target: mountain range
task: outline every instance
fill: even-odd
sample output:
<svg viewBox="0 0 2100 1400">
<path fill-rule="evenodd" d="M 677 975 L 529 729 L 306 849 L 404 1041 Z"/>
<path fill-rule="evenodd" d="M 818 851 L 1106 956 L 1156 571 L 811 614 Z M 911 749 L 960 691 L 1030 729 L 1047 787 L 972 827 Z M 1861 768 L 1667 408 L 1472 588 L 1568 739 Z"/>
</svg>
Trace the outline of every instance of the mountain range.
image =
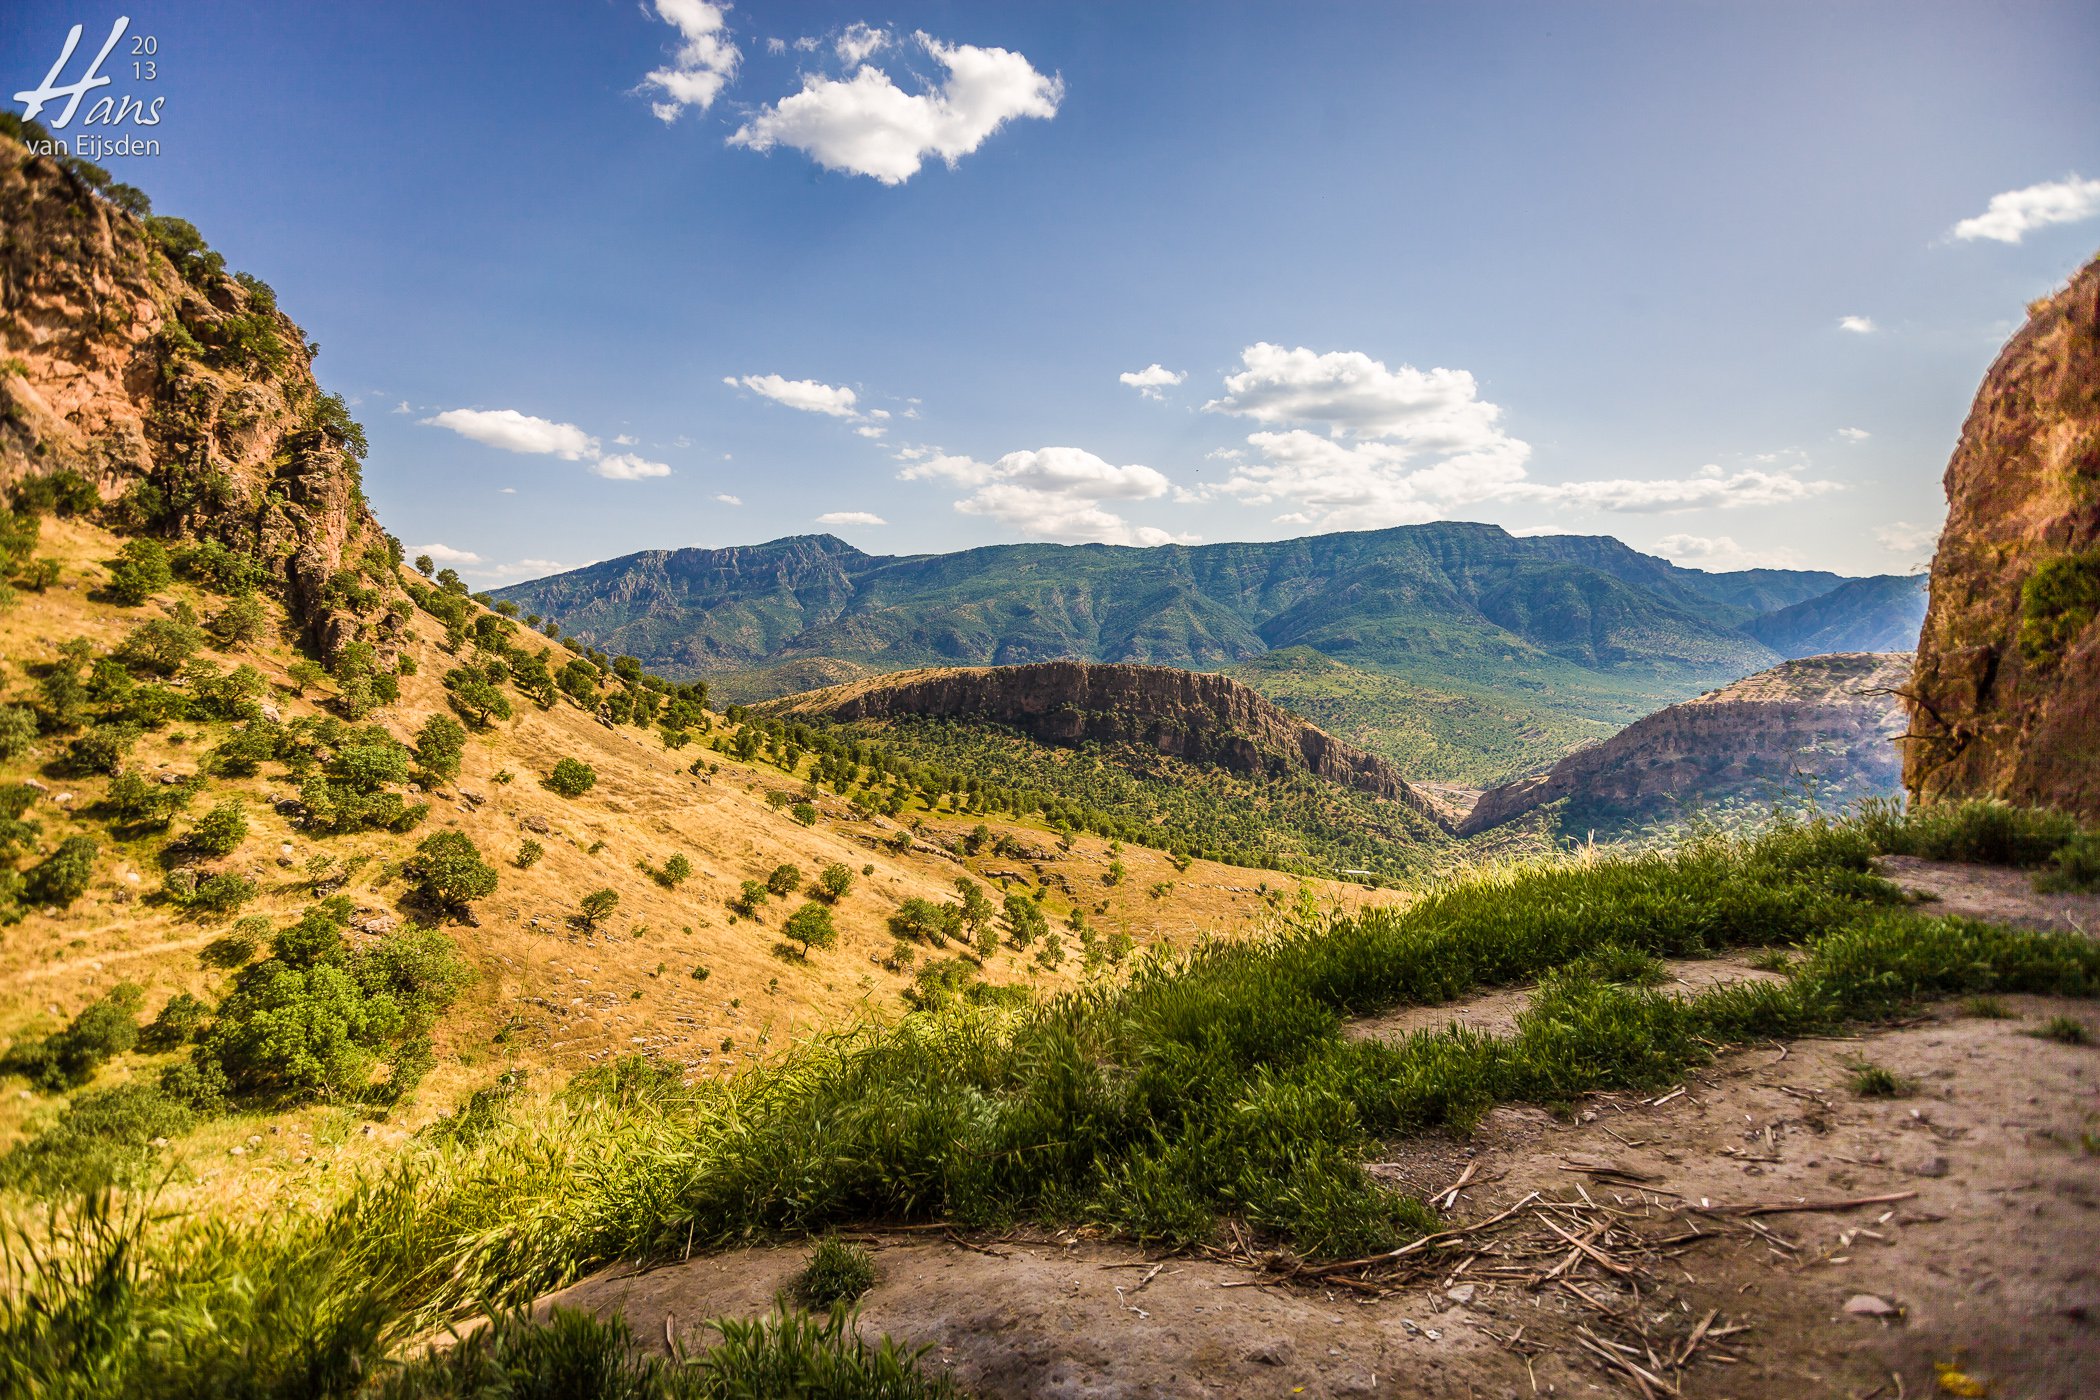
<svg viewBox="0 0 2100 1400">
<path fill-rule="evenodd" d="M 933 666 L 1018 664 L 1051 660 L 1134 662 L 1216 671 L 1296 647 L 1371 673 L 1469 693 L 1490 685 L 1518 706 L 1615 725 L 1808 651 L 1898 649 L 1914 639 L 1925 601 L 1914 578 L 1853 579 L 1825 571 L 1767 569 L 1714 573 L 1681 567 L 1604 536 L 1514 536 L 1493 525 L 1444 522 L 1276 541 L 1145 547 L 1021 544 L 912 556 L 871 555 L 831 535 L 797 536 L 744 547 L 641 552 L 499 590 L 496 597 L 558 622 L 571 636 L 675 677 L 706 676 L 726 698 L 759 700 L 879 673 Z"/>
</svg>

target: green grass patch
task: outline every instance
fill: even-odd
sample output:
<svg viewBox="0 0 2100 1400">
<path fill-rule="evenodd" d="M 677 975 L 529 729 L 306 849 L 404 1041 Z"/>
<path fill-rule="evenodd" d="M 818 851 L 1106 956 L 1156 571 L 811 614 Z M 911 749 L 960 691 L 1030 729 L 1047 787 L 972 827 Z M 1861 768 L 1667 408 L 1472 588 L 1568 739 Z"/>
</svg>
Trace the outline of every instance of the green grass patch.
<svg viewBox="0 0 2100 1400">
<path fill-rule="evenodd" d="M 873 1287 L 878 1277 L 873 1254 L 868 1248 L 828 1235 L 817 1240 L 808 1263 L 792 1283 L 792 1293 L 806 1306 L 827 1308 L 834 1304 L 855 1302 Z"/>
<path fill-rule="evenodd" d="M 1863 1061 L 1853 1067 L 1850 1084 L 1854 1092 L 1861 1097 L 1878 1098 L 1909 1097 L 1916 1087 L 1907 1079 L 1881 1066 Z"/>
<path fill-rule="evenodd" d="M 2037 1037 L 2062 1044 L 2080 1046 L 2091 1044 L 2091 1033 L 2083 1020 L 2067 1015 L 2058 1015 L 2050 1018 L 2031 1033 Z"/>
</svg>

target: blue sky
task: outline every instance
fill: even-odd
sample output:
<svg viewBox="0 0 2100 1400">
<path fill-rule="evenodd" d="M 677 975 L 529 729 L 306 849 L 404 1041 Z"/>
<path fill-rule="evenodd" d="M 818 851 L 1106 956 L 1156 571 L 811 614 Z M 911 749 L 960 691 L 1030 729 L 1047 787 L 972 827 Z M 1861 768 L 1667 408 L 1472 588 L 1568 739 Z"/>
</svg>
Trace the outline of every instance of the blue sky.
<svg viewBox="0 0 2100 1400">
<path fill-rule="evenodd" d="M 79 22 L 75 78 L 119 14 L 131 19 L 103 94 L 165 97 L 157 154 L 104 162 L 263 279 L 321 346 L 320 377 L 355 403 L 373 444 L 365 479 L 383 520 L 411 546 L 440 545 L 483 584 L 648 548 L 732 544 L 829 529 L 877 553 L 1021 540 L 1243 540 L 1445 518 L 1614 535 L 1701 568 L 1776 563 L 1878 573 L 1922 562 L 1941 515 L 1939 477 L 1979 378 L 2021 312 L 2100 248 L 2100 13 L 2089 4 L 887 5 L 645 3 L 254 5 L 16 1 L 0 12 L 0 92 L 34 88 Z M 157 77 L 133 77 L 134 38 L 151 34 Z"/>
</svg>

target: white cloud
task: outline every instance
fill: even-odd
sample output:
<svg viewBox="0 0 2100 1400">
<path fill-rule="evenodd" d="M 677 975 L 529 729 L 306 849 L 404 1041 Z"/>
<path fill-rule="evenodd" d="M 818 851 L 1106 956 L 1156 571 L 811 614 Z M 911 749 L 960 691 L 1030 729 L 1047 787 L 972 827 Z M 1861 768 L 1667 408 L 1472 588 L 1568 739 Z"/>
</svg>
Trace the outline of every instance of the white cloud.
<svg viewBox="0 0 2100 1400">
<path fill-rule="evenodd" d="M 741 507 L 743 503 L 742 499 L 736 495 L 725 493 L 716 493 L 712 499 L 718 503 L 733 507 Z"/>
<path fill-rule="evenodd" d="M 1318 353 L 1302 347 L 1290 350 L 1261 341 L 1242 350 L 1243 370 L 1225 379 L 1226 396 L 1205 404 L 1206 410 L 1251 418 L 1260 423 L 1309 422 L 1325 427 L 1331 436 L 1394 437 L 1434 450 L 1469 450 L 1510 441 L 1495 424 L 1501 409 L 1478 398 L 1474 378 L 1467 371 L 1438 368 L 1425 372 L 1404 364 L 1395 370 L 1361 352 Z"/>
<path fill-rule="evenodd" d="M 1164 399 L 1164 388 L 1181 385 L 1187 378 L 1186 372 L 1167 371 L 1160 363 L 1154 362 L 1144 369 L 1139 371 L 1120 373 L 1119 380 L 1122 384 L 1138 389 L 1142 397 L 1157 400 Z"/>
<path fill-rule="evenodd" d="M 556 456 L 565 460 L 585 462 L 592 473 L 606 479 L 629 481 L 670 476 L 671 467 L 630 453 L 604 454 L 600 440 L 573 424 L 555 422 L 509 409 L 497 410 L 454 409 L 420 421 L 423 425 L 442 427 L 488 446 L 522 454 Z"/>
<path fill-rule="evenodd" d="M 805 74 L 802 89 L 759 111 L 728 138 L 728 143 L 764 153 L 779 145 L 802 151 L 825 169 L 868 176 L 888 185 L 902 184 L 918 172 L 927 156 L 938 156 L 952 168 L 1011 118 L 1053 118 L 1064 93 L 1061 80 L 1038 73 L 1024 56 L 1004 49 L 944 44 L 920 31 L 913 41 L 947 71 L 944 80 L 926 92 L 907 93 L 881 69 L 863 64 L 845 79 Z M 848 48 L 842 35 L 838 49 L 843 57 Z"/>
<path fill-rule="evenodd" d="M 725 384 L 744 388 L 795 410 L 851 419 L 860 418 L 855 391 L 847 387 L 827 385 L 813 380 L 789 380 L 777 374 L 724 378 Z"/>
<path fill-rule="evenodd" d="M 887 429 L 878 425 L 864 424 L 853 429 L 856 434 L 869 439 L 879 439 L 886 435 Z"/>
<path fill-rule="evenodd" d="M 1206 410 L 1243 416 L 1268 424 L 1304 423 L 1313 425 L 1255 432 L 1246 439 L 1252 455 L 1223 454 L 1235 464 L 1218 490 L 1253 505 L 1281 504 L 1280 523 L 1335 529 L 1372 528 L 1427 522 L 1488 502 L 1521 502 L 1581 510 L 1668 512 L 1784 503 L 1838 489 L 1835 483 L 1802 480 L 1793 469 L 1726 472 L 1710 465 L 1690 478 L 1541 483 L 1529 479 L 1530 446 L 1500 427 L 1501 408 L 1479 398 L 1473 376 L 1463 370 L 1392 368 L 1360 352 L 1317 352 L 1258 343 L 1242 351 L 1244 369 L 1225 380 L 1226 395 L 1205 405 Z"/>
<path fill-rule="evenodd" d="M 666 477 L 672 473 L 668 464 L 646 460 L 635 454 L 603 455 L 592 462 L 588 470 L 605 479 L 628 481 Z"/>
<path fill-rule="evenodd" d="M 858 66 L 875 53 L 890 45 L 894 38 L 887 30 L 869 25 L 863 22 L 857 22 L 848 26 L 835 41 L 835 49 L 842 62 L 850 67 Z"/>
<path fill-rule="evenodd" d="M 616 446 L 635 446 L 639 440 L 631 434 L 621 433 L 614 436 L 613 441 Z"/>
<path fill-rule="evenodd" d="M 498 494 L 516 494 L 516 489 L 512 487 L 503 487 L 498 489 Z"/>
<path fill-rule="evenodd" d="M 1760 568 L 1781 568 L 1798 566 L 1799 560 L 1792 550 L 1780 549 L 1760 551 L 1746 548 L 1729 536 L 1708 537 L 1686 534 L 1673 534 L 1658 540 L 1652 548 L 1652 552 L 1681 565 L 1713 572 Z"/>
<path fill-rule="evenodd" d="M 493 410 L 452 409 L 420 421 L 425 425 L 444 428 L 487 446 L 518 453 L 556 456 L 570 461 L 596 456 L 599 442 L 574 424 L 558 423 L 509 409 Z"/>
<path fill-rule="evenodd" d="M 779 37 L 770 37 L 765 40 L 766 48 L 770 54 L 783 55 L 788 51 L 787 41 Z"/>
<path fill-rule="evenodd" d="M 815 518 L 817 523 L 835 526 L 882 526 L 888 523 L 885 519 L 872 513 L 863 511 L 835 511 L 825 513 Z"/>
<path fill-rule="evenodd" d="M 658 16 L 678 30 L 682 41 L 671 64 L 647 73 L 641 87 L 661 91 L 665 99 L 652 103 L 652 113 L 666 123 L 674 122 L 687 106 L 707 112 L 734 76 L 742 54 L 728 36 L 724 12 L 730 7 L 701 0 L 654 0 Z"/>
<path fill-rule="evenodd" d="M 1790 471 L 1768 472 L 1752 469 L 1729 474 L 1711 463 L 1690 478 L 1634 480 L 1622 479 L 1525 486 L 1511 494 L 1516 497 L 1625 513 L 1669 513 L 1701 509 L 1724 509 L 1792 503 L 1841 489 L 1838 482 L 1801 479 Z"/>
<path fill-rule="evenodd" d="M 1950 232 L 1954 239 L 1966 241 L 1985 239 L 2018 245 L 2026 233 L 2046 226 L 2077 222 L 2100 215 L 2100 179 L 2089 180 L 2072 175 L 2061 181 L 2041 183 L 1992 196 L 1984 213 L 1958 222 Z"/>
<path fill-rule="evenodd" d="M 410 558 L 426 555 L 437 563 L 451 565 L 471 565 L 483 563 L 483 557 L 473 552 L 459 549 L 440 543 L 430 543 L 422 545 L 409 547 L 406 551 Z"/>
<path fill-rule="evenodd" d="M 1872 436 L 1868 430 L 1852 427 L 1842 427 L 1837 430 L 1838 436 L 1850 442 L 1859 442 L 1867 440 Z"/>
<path fill-rule="evenodd" d="M 390 412 L 397 415 L 407 415 L 413 411 L 406 400 L 401 400 L 397 404 Z"/>
<path fill-rule="evenodd" d="M 1897 521 L 1874 529 L 1873 534 L 1875 541 L 1884 549 L 1894 553 L 1911 556 L 1922 555 L 1930 556 L 1941 530 L 1938 526 L 1917 524 L 1905 521 Z"/>
<path fill-rule="evenodd" d="M 590 561 L 585 564 L 572 565 L 550 560 L 536 559 L 522 559 L 512 562 L 483 567 L 463 568 L 461 572 L 472 577 L 499 581 L 543 577 L 587 566 Z"/>
<path fill-rule="evenodd" d="M 1839 318 L 1838 327 L 1844 331 L 1863 335 L 1875 333 L 1878 328 L 1870 317 L 1859 315 L 1846 315 Z"/>
<path fill-rule="evenodd" d="M 899 475 L 904 480 L 946 480 L 971 489 L 971 494 L 955 503 L 957 512 L 995 519 L 1030 537 L 1060 541 L 1137 545 L 1163 544 L 1191 538 L 1148 526 L 1136 526 L 1103 506 L 1102 501 L 1154 500 L 1166 496 L 1172 485 L 1164 475 L 1145 465 L 1114 465 L 1091 453 L 1070 446 L 1009 453 L 989 463 L 921 448 L 907 448 L 898 455 L 909 463 Z"/>
</svg>

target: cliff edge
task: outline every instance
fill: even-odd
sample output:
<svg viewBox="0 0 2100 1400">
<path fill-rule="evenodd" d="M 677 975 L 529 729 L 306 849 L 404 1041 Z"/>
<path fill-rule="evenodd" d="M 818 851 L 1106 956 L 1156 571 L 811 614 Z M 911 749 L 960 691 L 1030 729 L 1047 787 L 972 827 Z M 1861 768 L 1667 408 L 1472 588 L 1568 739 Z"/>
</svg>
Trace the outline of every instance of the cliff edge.
<svg viewBox="0 0 2100 1400">
<path fill-rule="evenodd" d="M 1904 784 L 1916 799 L 1994 797 L 2100 817 L 2100 259 L 2094 260 L 2053 296 L 2032 304 L 2028 321 L 2006 346 L 1982 383 L 1945 474 L 1949 513 L 1931 568 L 1928 610 L 1909 691 L 1910 729 L 1904 748 Z"/>
</svg>

